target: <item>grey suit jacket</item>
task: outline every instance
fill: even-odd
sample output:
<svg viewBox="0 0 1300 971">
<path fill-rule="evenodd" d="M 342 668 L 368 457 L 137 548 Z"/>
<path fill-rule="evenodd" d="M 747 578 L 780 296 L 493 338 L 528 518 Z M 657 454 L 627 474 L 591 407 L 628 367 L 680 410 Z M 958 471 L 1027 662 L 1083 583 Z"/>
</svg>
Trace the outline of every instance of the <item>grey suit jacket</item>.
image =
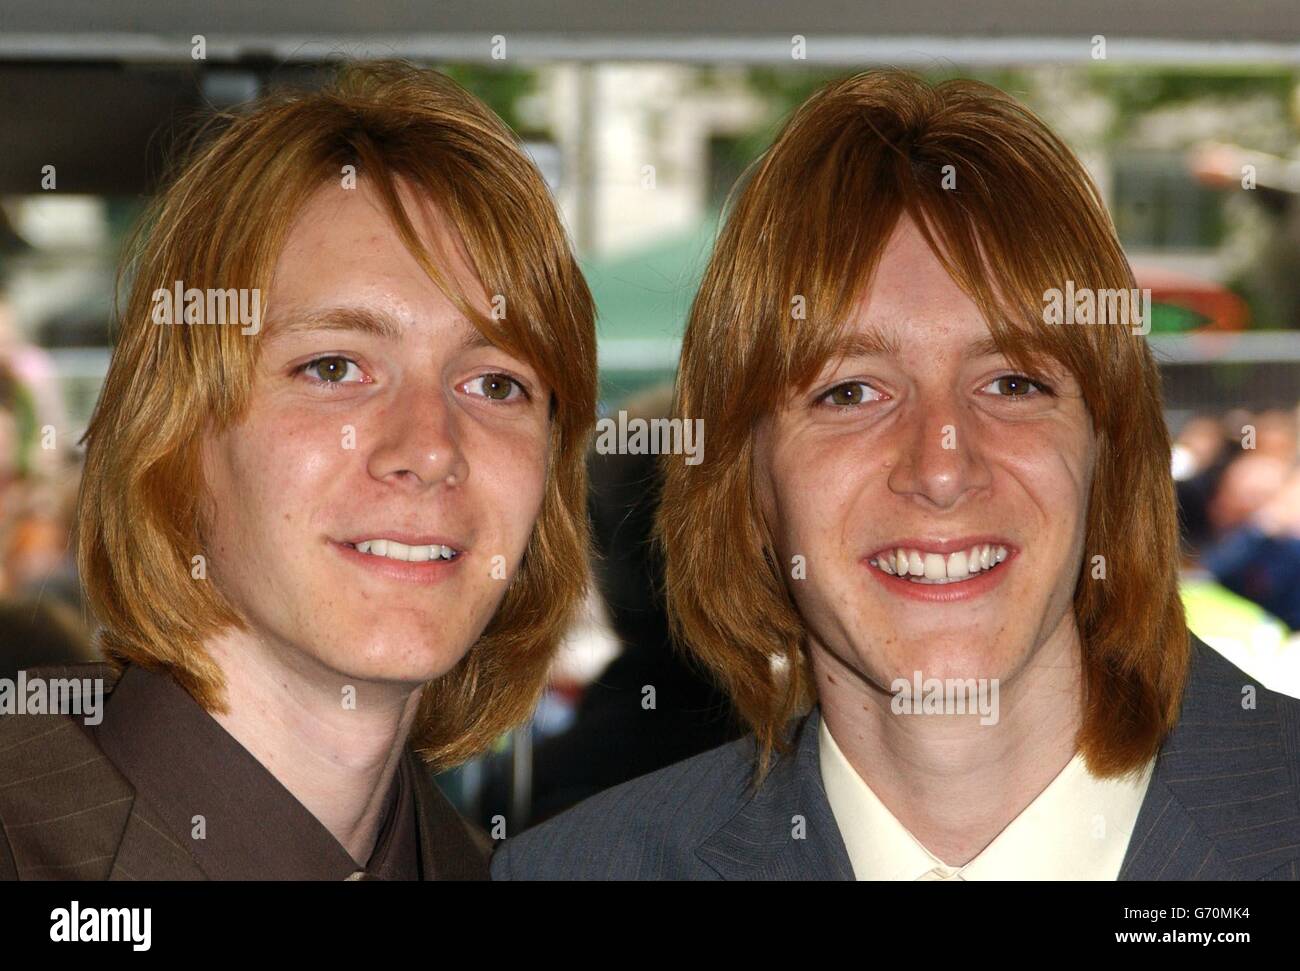
<svg viewBox="0 0 1300 971">
<path fill-rule="evenodd" d="M 815 710 L 795 728 L 793 748 L 776 762 L 757 792 L 750 787 L 756 750 L 752 738 L 743 739 L 599 794 L 567 812 L 500 845 L 492 863 L 493 879 L 778 879 L 853 879 L 850 862 L 821 782 L 818 749 L 819 713 Z M 1256 708 L 1243 708 L 1243 687 L 1255 682 L 1193 636 L 1193 661 L 1179 722 L 1162 747 L 1118 878 L 1122 880 L 1300 879 L 1300 701 L 1256 686 Z M 792 838 L 801 824 L 803 838 Z"/>
</svg>

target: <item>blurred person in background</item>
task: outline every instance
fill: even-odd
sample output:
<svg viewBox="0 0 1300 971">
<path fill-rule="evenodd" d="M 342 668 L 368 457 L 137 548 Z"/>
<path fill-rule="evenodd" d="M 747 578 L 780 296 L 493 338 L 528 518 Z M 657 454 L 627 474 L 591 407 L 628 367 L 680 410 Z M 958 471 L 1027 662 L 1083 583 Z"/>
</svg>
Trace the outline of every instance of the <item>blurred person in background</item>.
<svg viewBox="0 0 1300 971">
<path fill-rule="evenodd" d="M 58 598 L 80 614 L 82 607 L 71 545 L 71 530 L 79 472 L 79 457 L 70 440 L 57 372 L 49 353 L 21 338 L 10 305 L 0 296 L 0 593 L 16 594 L 28 591 Z"/>
<path fill-rule="evenodd" d="M 1206 550 L 1214 548 L 1221 532 L 1216 527 L 1230 504 L 1220 501 L 1213 516 L 1209 508 L 1220 492 L 1225 473 L 1243 453 L 1235 439 L 1228 439 L 1222 420 L 1206 417 L 1188 422 L 1175 441 L 1175 481 L 1181 537 L 1180 593 L 1191 631 L 1242 668 L 1261 678 L 1270 688 L 1295 695 L 1300 682 L 1288 676 L 1283 654 L 1288 627 L 1258 604 L 1228 589 L 1206 568 L 1203 561 Z M 1180 467 L 1178 461 L 1179 447 L 1190 439 L 1198 439 L 1204 448 L 1199 462 Z"/>
<path fill-rule="evenodd" d="M 1222 464 L 1226 464 L 1226 454 L 1229 450 L 1229 440 L 1222 421 L 1211 415 L 1197 415 L 1186 421 L 1174 440 L 1172 450 L 1172 472 L 1176 482 L 1189 481 L 1217 467 L 1221 473 Z"/>
<path fill-rule="evenodd" d="M 27 459 L 36 471 L 56 471 L 61 468 L 73 450 L 71 441 L 65 441 L 68 426 L 67 415 L 61 392 L 58 373 L 54 360 L 46 350 L 24 339 L 20 331 L 11 305 L 0 295 L 0 359 L 14 379 L 21 383 L 30 399 L 30 419 L 35 430 L 43 439 L 39 448 L 33 448 Z"/>
<path fill-rule="evenodd" d="M 71 527 L 76 499 L 77 468 L 64 450 L 42 448 L 43 429 L 37 425 L 37 407 L 26 382 L 15 374 L 8 359 L 0 352 L 0 615 L 0 671 L 15 671 L 24 666 L 83 662 L 94 659 L 87 625 L 82 622 L 80 594 L 71 547 Z"/>
<path fill-rule="evenodd" d="M 1300 466 L 1273 454 L 1243 454 L 1228 467 L 1210 506 L 1209 515 L 1218 539 L 1201 554 L 1201 564 L 1226 588 L 1254 602 L 1294 630 L 1300 631 Z"/>
<path fill-rule="evenodd" d="M 673 645 L 663 598 L 662 554 L 651 539 L 660 493 L 659 455 L 603 453 L 593 449 L 589 457 L 591 483 L 589 504 L 595 551 L 594 572 L 609 619 L 621 651 L 582 691 L 572 725 L 561 732 L 539 740 L 533 750 L 529 799 L 531 823 L 539 822 L 603 790 L 710 749 L 740 735 L 740 727 L 727 697 L 693 658 Z M 511 761 L 509 755 L 496 756 L 489 764 L 479 817 L 486 826 L 510 804 Z M 671 412 L 671 385 L 650 388 L 610 409 L 625 412 L 629 420 L 667 419 Z"/>
</svg>

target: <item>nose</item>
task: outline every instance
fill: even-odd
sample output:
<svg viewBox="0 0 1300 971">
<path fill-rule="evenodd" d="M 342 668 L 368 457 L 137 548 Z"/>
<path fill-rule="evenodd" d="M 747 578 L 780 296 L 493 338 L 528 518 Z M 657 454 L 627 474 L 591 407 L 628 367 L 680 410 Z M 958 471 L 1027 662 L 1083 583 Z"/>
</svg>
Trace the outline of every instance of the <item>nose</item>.
<svg viewBox="0 0 1300 971">
<path fill-rule="evenodd" d="M 888 482 L 891 491 L 936 510 L 952 508 L 966 495 L 987 488 L 992 476 L 982 453 L 975 420 L 948 396 L 934 396 L 921 401 L 911 414 L 903 418 Z"/>
<path fill-rule="evenodd" d="M 463 485 L 469 477 L 469 465 L 462 447 L 461 434 L 455 407 L 441 387 L 429 383 L 406 388 L 396 395 L 379 418 L 376 443 L 368 458 L 368 469 L 373 478 L 419 490 L 442 484 L 451 487 Z"/>
</svg>

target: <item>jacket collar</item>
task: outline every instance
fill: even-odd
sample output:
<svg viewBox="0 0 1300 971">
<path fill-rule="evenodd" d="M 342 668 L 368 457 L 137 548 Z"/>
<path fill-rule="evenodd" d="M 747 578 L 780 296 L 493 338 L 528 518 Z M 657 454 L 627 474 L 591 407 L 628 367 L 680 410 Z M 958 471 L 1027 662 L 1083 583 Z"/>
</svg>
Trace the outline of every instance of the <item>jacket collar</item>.
<svg viewBox="0 0 1300 971">
<path fill-rule="evenodd" d="M 697 856 L 727 880 L 853 880 L 852 867 L 822 784 L 818 756 L 819 710 L 815 710 L 793 729 L 792 748 L 777 758 L 763 782 L 734 816 L 704 841 L 697 851 Z"/>
<path fill-rule="evenodd" d="M 1119 878 L 1123 880 L 1258 879 L 1300 859 L 1300 797 L 1294 767 L 1300 763 L 1300 703 L 1264 689 L 1193 635 L 1191 670 L 1178 722 L 1161 749 Z"/>
<path fill-rule="evenodd" d="M 408 760 L 411 777 L 415 780 L 414 791 L 422 874 L 422 880 L 487 880 L 489 876 L 488 861 L 491 848 L 485 838 L 477 842 L 468 825 L 433 782 L 429 769 L 408 744 L 404 757 Z"/>
</svg>

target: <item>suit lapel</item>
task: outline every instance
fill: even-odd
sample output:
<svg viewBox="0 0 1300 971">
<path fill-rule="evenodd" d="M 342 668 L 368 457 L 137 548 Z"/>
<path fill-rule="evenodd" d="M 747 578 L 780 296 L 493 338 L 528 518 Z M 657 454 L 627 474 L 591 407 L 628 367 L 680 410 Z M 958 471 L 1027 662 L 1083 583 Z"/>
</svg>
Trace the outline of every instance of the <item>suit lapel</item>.
<svg viewBox="0 0 1300 971">
<path fill-rule="evenodd" d="M 0 774 L 5 790 L 5 835 L 10 845 L 19 880 L 103 879 L 110 869 L 130 808 L 133 793 L 72 718 L 62 715 L 31 715 L 5 718 L 0 726 Z"/>
<path fill-rule="evenodd" d="M 1192 636 L 1192 665 L 1178 722 L 1161 748 L 1119 878 L 1123 880 L 1257 879 L 1294 863 L 1300 853 L 1300 798 L 1290 768 L 1297 763 L 1300 732 L 1293 702 L 1261 687 L 1196 638 Z M 1255 706 L 1243 703 L 1254 693 Z"/>
<path fill-rule="evenodd" d="M 119 847 L 108 877 L 109 881 L 144 880 L 188 881 L 209 879 L 189 852 L 168 832 L 162 819 L 142 798 L 134 796 Z"/>
<path fill-rule="evenodd" d="M 738 813 L 703 842 L 696 855 L 726 880 L 853 880 L 849 859 L 822 785 L 818 756 L 819 711 L 815 710 L 796 727 L 792 750 L 779 757 L 758 789 L 751 793 Z"/>
<path fill-rule="evenodd" d="M 1142 805 L 1118 879 L 1127 881 L 1138 880 L 1225 880 L 1240 879 L 1239 875 L 1222 857 L 1215 843 L 1199 830 L 1193 818 L 1163 780 L 1153 776 Z"/>
<path fill-rule="evenodd" d="M 20 879 L 185 879 L 202 878 L 189 854 L 164 832 L 153 812 L 139 800 L 132 787 L 71 718 L 59 714 L 12 719 L 6 726 L 7 754 L 15 760 L 12 766 L 0 766 L 0 774 L 20 781 L 8 796 L 5 828 Z"/>
</svg>

